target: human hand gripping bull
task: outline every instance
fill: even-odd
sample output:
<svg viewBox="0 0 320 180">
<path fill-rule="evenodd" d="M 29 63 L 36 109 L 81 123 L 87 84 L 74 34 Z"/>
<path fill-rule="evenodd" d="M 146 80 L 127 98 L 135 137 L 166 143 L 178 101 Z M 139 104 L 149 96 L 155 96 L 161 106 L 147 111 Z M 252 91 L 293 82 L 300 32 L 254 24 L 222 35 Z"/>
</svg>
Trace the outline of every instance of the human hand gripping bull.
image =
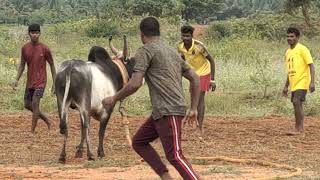
<svg viewBox="0 0 320 180">
<path fill-rule="evenodd" d="M 104 108 L 101 102 L 105 97 L 112 96 L 123 87 L 132 73 L 135 62 L 134 59 L 127 60 L 128 53 L 126 37 L 124 35 L 124 48 L 122 53 L 115 48 L 113 46 L 111 42 L 112 38 L 109 38 L 109 44 L 112 51 L 115 54 L 121 59 L 121 63 L 112 60 L 108 53 L 104 48 L 96 46 L 92 47 L 89 53 L 88 62 L 80 60 L 68 60 L 63 62 L 57 72 L 55 83 L 55 89 L 57 100 L 60 122 L 60 133 L 64 135 L 64 141 L 59 160 L 61 163 L 65 163 L 66 159 L 66 154 L 65 150 L 68 136 L 68 123 L 67 119 L 69 106 L 70 107 L 78 110 L 80 114 L 81 130 L 81 139 L 80 143 L 77 147 L 76 154 L 78 158 L 82 157 L 83 151 L 83 146 L 85 139 L 87 146 L 87 154 L 88 160 L 94 160 L 94 156 L 92 152 L 92 148 L 89 135 L 90 120 L 90 116 L 99 121 L 100 121 L 99 133 L 98 156 L 101 158 L 105 156 L 103 145 L 103 141 L 106 127 L 112 113 L 114 106 Z M 127 72 L 127 77 L 124 76 Z M 123 111 L 121 113 L 123 116 Z"/>
</svg>

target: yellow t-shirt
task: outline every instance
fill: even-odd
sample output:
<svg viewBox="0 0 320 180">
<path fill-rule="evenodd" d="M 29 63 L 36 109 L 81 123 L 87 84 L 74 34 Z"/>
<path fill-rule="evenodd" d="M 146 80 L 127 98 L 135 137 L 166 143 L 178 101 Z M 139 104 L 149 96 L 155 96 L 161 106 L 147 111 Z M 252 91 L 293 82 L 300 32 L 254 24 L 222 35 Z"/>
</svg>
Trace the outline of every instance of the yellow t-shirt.
<svg viewBox="0 0 320 180">
<path fill-rule="evenodd" d="M 310 84 L 311 78 L 309 64 L 313 63 L 312 57 L 309 50 L 303 45 L 299 43 L 294 47 L 296 48 L 290 49 L 292 48 L 287 49 L 285 56 L 285 59 L 287 63 L 288 74 L 291 92 L 299 89 L 308 90 Z"/>
<path fill-rule="evenodd" d="M 211 73 L 211 66 L 209 60 L 205 58 L 208 56 L 208 53 L 206 49 L 203 44 L 199 41 L 193 39 L 192 41 L 192 45 L 188 51 L 184 46 L 183 40 L 178 43 L 178 52 L 185 57 L 186 60 L 199 76 L 202 76 L 207 75 Z"/>
</svg>

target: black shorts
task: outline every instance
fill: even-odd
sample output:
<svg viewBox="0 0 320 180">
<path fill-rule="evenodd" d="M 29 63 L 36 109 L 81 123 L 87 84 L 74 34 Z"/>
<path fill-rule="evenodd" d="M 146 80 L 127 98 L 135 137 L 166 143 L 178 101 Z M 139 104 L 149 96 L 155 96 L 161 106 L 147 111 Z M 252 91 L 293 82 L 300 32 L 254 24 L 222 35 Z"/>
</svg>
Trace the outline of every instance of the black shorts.
<svg viewBox="0 0 320 180">
<path fill-rule="evenodd" d="M 33 96 L 43 97 L 44 92 L 44 88 L 26 88 L 24 96 L 24 100 L 31 101 L 32 101 Z"/>
<path fill-rule="evenodd" d="M 307 90 L 298 89 L 298 90 L 292 92 L 291 95 L 291 102 L 294 102 L 294 100 L 298 100 L 299 101 L 304 102 L 306 98 Z"/>
</svg>

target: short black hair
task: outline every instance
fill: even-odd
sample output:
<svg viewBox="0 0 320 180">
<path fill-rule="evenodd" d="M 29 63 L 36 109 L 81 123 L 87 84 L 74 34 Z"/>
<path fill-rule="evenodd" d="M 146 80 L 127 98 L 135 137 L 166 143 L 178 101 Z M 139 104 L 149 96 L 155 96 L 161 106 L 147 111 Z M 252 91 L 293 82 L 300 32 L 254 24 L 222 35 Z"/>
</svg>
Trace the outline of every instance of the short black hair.
<svg viewBox="0 0 320 180">
<path fill-rule="evenodd" d="M 300 32 L 297 28 L 291 27 L 290 26 L 287 30 L 287 34 L 293 33 L 298 37 L 300 37 Z"/>
<path fill-rule="evenodd" d="M 40 25 L 35 23 L 34 24 L 30 24 L 28 28 L 28 32 L 30 33 L 32 31 L 39 31 L 40 33 Z"/>
<path fill-rule="evenodd" d="M 194 29 L 192 26 L 189 25 L 185 25 L 181 27 L 181 33 L 191 33 L 189 34 L 193 35 Z"/>
<path fill-rule="evenodd" d="M 160 36 L 160 27 L 159 23 L 157 19 L 153 17 L 147 17 L 143 19 L 140 23 L 140 30 L 144 35 L 149 37 L 154 36 Z"/>
</svg>

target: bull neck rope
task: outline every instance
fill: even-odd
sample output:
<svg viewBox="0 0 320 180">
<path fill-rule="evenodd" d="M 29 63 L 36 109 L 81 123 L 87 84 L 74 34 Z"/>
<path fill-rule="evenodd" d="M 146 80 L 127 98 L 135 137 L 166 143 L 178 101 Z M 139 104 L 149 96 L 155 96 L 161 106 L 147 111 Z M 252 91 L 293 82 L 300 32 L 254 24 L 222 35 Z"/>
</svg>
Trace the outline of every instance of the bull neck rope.
<svg viewBox="0 0 320 180">
<path fill-rule="evenodd" d="M 128 83 L 129 77 L 128 72 L 123 62 L 119 58 L 115 57 L 112 58 L 113 61 L 118 67 L 120 71 L 123 81 L 123 85 L 126 86 Z"/>
</svg>

